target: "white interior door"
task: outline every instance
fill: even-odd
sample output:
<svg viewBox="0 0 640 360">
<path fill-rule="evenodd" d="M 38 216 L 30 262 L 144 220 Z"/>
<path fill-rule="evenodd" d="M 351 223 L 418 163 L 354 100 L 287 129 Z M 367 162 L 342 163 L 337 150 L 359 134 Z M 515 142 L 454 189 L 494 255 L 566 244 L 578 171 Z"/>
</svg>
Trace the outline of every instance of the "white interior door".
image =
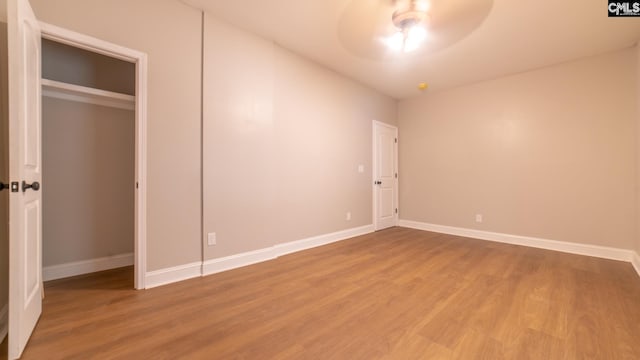
<svg viewBox="0 0 640 360">
<path fill-rule="evenodd" d="M 397 225 L 398 211 L 398 206 L 397 193 L 398 189 L 397 182 L 397 128 L 386 124 L 374 121 L 373 128 L 373 153 L 374 201 L 374 222 L 375 230 L 380 230 Z"/>
<path fill-rule="evenodd" d="M 39 318 L 42 310 L 41 249 L 42 225 L 42 192 L 38 191 L 41 178 L 41 93 L 40 85 L 41 61 L 41 37 L 39 25 L 27 0 L 9 0 L 7 9 L 9 64 L 9 145 L 10 176 L 12 183 L 10 198 L 9 230 L 10 234 L 9 303 L 9 360 L 20 357 Z"/>
</svg>

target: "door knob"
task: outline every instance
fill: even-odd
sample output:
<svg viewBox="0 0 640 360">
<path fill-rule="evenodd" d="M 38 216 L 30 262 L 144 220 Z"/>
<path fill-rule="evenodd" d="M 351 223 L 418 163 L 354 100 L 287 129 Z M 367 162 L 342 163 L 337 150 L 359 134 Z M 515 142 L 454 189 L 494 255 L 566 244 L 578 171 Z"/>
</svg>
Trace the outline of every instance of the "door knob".
<svg viewBox="0 0 640 360">
<path fill-rule="evenodd" d="M 375 181 L 374 184 L 377 185 L 381 185 L 382 183 L 382 181 Z"/>
<path fill-rule="evenodd" d="M 1 182 L 0 183 L 0 191 L 5 190 L 3 189 L 8 189 L 10 188 L 9 184 L 5 184 Z"/>
<path fill-rule="evenodd" d="M 35 181 L 31 184 L 29 184 L 25 181 L 22 181 L 22 191 L 24 192 L 28 189 L 33 189 L 31 190 L 37 191 L 40 189 L 40 185 L 39 182 Z"/>
</svg>

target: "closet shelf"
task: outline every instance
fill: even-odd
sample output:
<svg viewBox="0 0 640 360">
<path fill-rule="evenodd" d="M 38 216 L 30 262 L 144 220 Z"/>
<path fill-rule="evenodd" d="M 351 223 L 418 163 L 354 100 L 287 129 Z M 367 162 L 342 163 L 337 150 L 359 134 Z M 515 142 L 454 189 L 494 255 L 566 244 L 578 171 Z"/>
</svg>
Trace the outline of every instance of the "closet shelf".
<svg viewBox="0 0 640 360">
<path fill-rule="evenodd" d="M 71 84 L 47 79 L 41 79 L 42 91 L 42 96 L 65 100 L 87 103 L 104 106 L 128 110 L 135 110 L 135 96 L 108 91 Z"/>
</svg>

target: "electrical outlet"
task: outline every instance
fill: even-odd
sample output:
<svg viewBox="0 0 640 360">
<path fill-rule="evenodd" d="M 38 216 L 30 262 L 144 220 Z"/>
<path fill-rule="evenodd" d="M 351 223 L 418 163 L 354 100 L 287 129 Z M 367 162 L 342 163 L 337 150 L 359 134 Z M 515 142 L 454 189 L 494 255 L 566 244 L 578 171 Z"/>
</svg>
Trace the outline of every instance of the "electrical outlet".
<svg viewBox="0 0 640 360">
<path fill-rule="evenodd" d="M 213 233 L 208 233 L 208 237 L 207 238 L 209 247 L 217 244 L 216 234 L 215 232 Z"/>
<path fill-rule="evenodd" d="M 481 214 L 476 214 L 476 215 L 475 219 L 477 223 L 482 223 L 483 221 L 483 215 Z"/>
<path fill-rule="evenodd" d="M 346 220 L 349 221 L 351 220 L 351 212 L 347 212 L 346 215 Z"/>
<path fill-rule="evenodd" d="M 358 172 L 360 173 L 364 173 L 364 165 L 359 165 L 358 168 Z"/>
</svg>

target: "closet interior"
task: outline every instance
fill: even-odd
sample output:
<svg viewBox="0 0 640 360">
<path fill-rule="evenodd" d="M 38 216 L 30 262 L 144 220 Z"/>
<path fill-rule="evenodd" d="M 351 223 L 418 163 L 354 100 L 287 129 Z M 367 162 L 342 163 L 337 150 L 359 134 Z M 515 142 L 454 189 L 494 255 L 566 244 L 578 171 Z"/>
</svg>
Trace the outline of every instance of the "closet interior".
<svg viewBox="0 0 640 360">
<path fill-rule="evenodd" d="M 44 281 L 51 280 L 133 264 L 134 243 L 135 181 L 135 91 L 136 71 L 135 64 L 47 39 L 42 40 L 42 139 L 43 243 L 42 256 Z"/>
</svg>

